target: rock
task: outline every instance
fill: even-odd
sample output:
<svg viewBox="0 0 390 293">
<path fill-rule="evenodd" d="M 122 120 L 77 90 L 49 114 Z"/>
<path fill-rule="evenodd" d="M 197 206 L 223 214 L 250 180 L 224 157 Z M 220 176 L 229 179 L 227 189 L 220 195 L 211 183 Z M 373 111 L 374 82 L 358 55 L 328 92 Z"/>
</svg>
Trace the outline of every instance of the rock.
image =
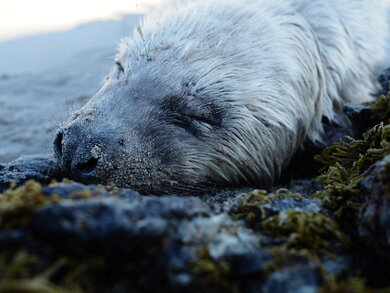
<svg viewBox="0 0 390 293">
<path fill-rule="evenodd" d="M 271 192 L 273 192 L 281 188 L 288 189 L 290 192 L 295 193 L 299 193 L 305 198 L 309 199 L 314 194 L 320 190 L 324 189 L 324 184 L 321 182 L 316 181 L 316 177 L 312 177 L 310 178 L 293 180 L 287 184 L 283 186 L 278 186 L 272 189 Z"/>
<path fill-rule="evenodd" d="M 147 292 L 151 291 L 170 292 L 177 290 L 186 292 L 209 285 L 218 288 L 219 284 L 209 283 L 207 276 L 197 275 L 194 270 L 195 263 L 201 268 L 210 263 L 226 263 L 229 268 L 229 275 L 235 283 L 239 283 L 241 277 L 250 284 L 258 281 L 257 275 L 272 258 L 260 248 L 258 236 L 241 224 L 233 221 L 225 214 L 214 214 L 210 208 L 198 198 L 169 196 L 160 197 L 142 196 L 130 190 L 124 189 L 114 189 L 109 192 L 105 189 L 94 185 L 88 186 L 73 183 L 69 184 L 61 183 L 42 188 L 42 193 L 50 197 L 57 195 L 62 198 L 59 202 L 47 204 L 38 209 L 31 217 L 31 224 L 21 228 L 0 232 L 0 247 L 11 246 L 13 250 L 26 249 L 46 261 L 64 255 L 79 262 L 98 257 L 104 260 L 105 266 L 94 274 L 94 292 Z M 207 249 L 207 259 L 202 259 L 200 251 Z"/>
<path fill-rule="evenodd" d="M 231 207 L 228 213 L 235 219 L 245 221 L 247 226 L 255 230 L 259 230 L 263 221 L 282 212 L 287 211 L 314 212 L 318 212 L 321 210 L 322 204 L 320 200 L 309 198 L 305 198 L 298 194 L 292 193 L 285 189 L 280 189 L 268 194 L 261 190 L 255 190 L 249 193 L 238 195 Z"/>
<path fill-rule="evenodd" d="M 250 251 L 241 253 L 235 253 L 229 254 L 223 257 L 232 265 L 232 273 L 241 276 L 246 276 L 258 273 L 264 270 L 265 267 L 273 260 L 270 254 L 262 250 L 251 252 Z"/>
<path fill-rule="evenodd" d="M 260 292 L 265 293 L 314 293 L 318 292 L 320 288 L 322 283 L 321 279 L 321 275 L 315 265 L 310 263 L 287 267 L 272 274 L 271 274 L 265 282 Z"/>
<path fill-rule="evenodd" d="M 367 170 L 365 178 L 361 184 L 362 189 L 367 201 L 361 212 L 358 222 L 358 235 L 363 244 L 360 254 L 365 256 L 361 265 L 366 268 L 366 273 L 369 274 L 371 280 L 378 285 L 388 284 L 390 277 L 390 273 L 388 269 L 388 264 L 390 261 L 390 154 L 382 160 Z"/>
<path fill-rule="evenodd" d="M 21 185 L 29 180 L 35 180 L 42 183 L 48 183 L 52 180 L 61 177 L 61 173 L 59 169 L 51 155 L 33 155 L 29 156 L 23 156 L 18 159 L 0 167 L 0 193 L 10 187 L 11 184 Z"/>
<path fill-rule="evenodd" d="M 389 89 L 390 77 L 390 68 L 386 68 L 378 78 L 379 83 L 380 83 L 382 88 L 383 94 L 387 94 L 389 92 L 390 88 Z"/>
<path fill-rule="evenodd" d="M 129 189 L 122 189 L 114 187 L 107 187 L 92 185 L 87 186 L 73 181 L 51 184 L 42 188 L 42 192 L 45 196 L 49 197 L 58 196 L 61 198 L 83 199 L 96 197 L 103 198 L 107 197 L 118 196 L 122 199 L 139 198 L 140 194 L 139 193 Z"/>
<path fill-rule="evenodd" d="M 373 124 L 371 116 L 371 110 L 369 106 L 368 105 L 360 104 L 346 104 L 343 109 L 345 114 L 348 116 L 352 123 L 354 131 L 353 132 L 353 137 L 360 138 L 361 138 L 361 134 L 367 130 L 369 128 L 373 126 Z"/>
<path fill-rule="evenodd" d="M 366 238 L 368 243 L 375 243 L 380 244 L 386 248 L 390 248 L 390 169 L 390 154 L 384 158 L 384 159 L 373 166 L 366 172 L 365 178 L 361 184 L 361 186 L 366 196 L 367 202 L 361 214 L 359 221 L 359 235 L 364 238 Z"/>
</svg>

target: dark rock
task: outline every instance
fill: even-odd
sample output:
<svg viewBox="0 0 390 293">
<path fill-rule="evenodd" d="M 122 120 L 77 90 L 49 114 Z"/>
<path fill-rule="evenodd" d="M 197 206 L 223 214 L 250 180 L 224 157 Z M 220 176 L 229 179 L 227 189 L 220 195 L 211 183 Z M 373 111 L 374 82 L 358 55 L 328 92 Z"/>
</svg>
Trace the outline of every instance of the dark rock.
<svg viewBox="0 0 390 293">
<path fill-rule="evenodd" d="M 58 196 L 62 198 L 69 198 L 78 199 L 93 197 L 112 197 L 113 195 L 120 196 L 122 199 L 127 198 L 140 197 L 139 193 L 129 189 L 124 189 L 114 188 L 109 192 L 106 188 L 93 185 L 88 186 L 78 183 L 74 182 L 72 183 L 64 183 L 52 184 L 48 186 L 43 187 L 42 192 L 44 195 L 49 197 L 54 196 Z"/>
<path fill-rule="evenodd" d="M 60 183 L 44 187 L 41 192 L 48 196 L 58 195 L 63 198 L 59 203 L 45 205 L 33 214 L 30 225 L 22 229 L 0 231 L 0 247 L 10 251 L 27 250 L 43 259 L 42 263 L 50 266 L 50 260 L 62 255 L 82 262 L 95 257 L 104 258 L 104 267 L 94 273 L 94 292 L 202 292 L 211 286 L 213 292 L 226 292 L 217 284 L 210 284 L 207 277 L 194 274 L 193 263 L 212 262 L 226 262 L 230 268 L 228 276 L 221 276 L 221 283 L 228 282 L 241 288 L 241 292 L 260 292 L 265 278 L 265 292 L 274 288 L 302 288 L 303 284 L 312 286 L 310 274 L 299 267 L 299 263 L 306 267 L 306 259 L 294 260 L 291 269 L 288 263 L 267 278 L 267 271 L 274 258 L 260 246 L 260 235 L 256 235 L 240 223 L 232 221 L 225 213 L 215 214 L 212 209 L 198 198 L 169 196 L 161 197 L 143 196 L 126 189 L 116 189 L 110 190 L 94 185 L 87 186 L 76 183 Z M 310 200 L 304 199 L 300 202 L 292 202 L 287 198 L 277 202 L 275 211 L 293 208 L 308 210 L 319 209 Z M 203 260 L 199 253 L 200 249 L 208 249 L 209 260 Z M 285 279 L 289 275 L 295 279 L 292 285 L 288 285 Z"/>
<path fill-rule="evenodd" d="M 160 245 L 157 240 L 162 241 L 169 225 L 181 220 L 210 214 L 208 208 L 195 198 L 175 198 L 136 197 L 129 199 L 119 200 L 118 198 L 104 199 L 98 198 L 87 200 L 65 200 L 58 204 L 47 205 L 37 212 L 32 219 L 32 230 L 43 239 L 59 243 L 62 248 L 84 247 L 103 249 L 98 253 L 103 253 L 111 248 L 121 251 L 131 251 L 146 243 Z"/>
<path fill-rule="evenodd" d="M 267 218 L 278 214 L 283 211 L 291 210 L 307 212 L 320 212 L 322 204 L 320 200 L 314 199 L 306 199 L 298 200 L 294 198 L 284 198 L 282 199 L 277 199 L 272 202 L 272 204 L 265 204 L 262 206 L 266 213 Z"/>
<path fill-rule="evenodd" d="M 381 161 L 372 167 L 366 172 L 366 176 L 361 185 L 363 191 L 366 196 L 367 201 L 366 205 L 362 211 L 359 221 L 359 235 L 364 238 L 366 238 L 368 243 L 380 243 L 383 247 L 390 248 L 390 193 L 389 195 L 390 187 L 390 154 Z"/>
<path fill-rule="evenodd" d="M 390 76 L 390 68 L 388 68 L 384 70 L 378 78 L 379 83 L 380 83 L 382 88 L 382 92 L 383 94 L 387 94 L 389 92 Z"/>
<path fill-rule="evenodd" d="M 287 184 L 283 186 L 278 186 L 272 189 L 271 192 L 275 191 L 278 189 L 283 188 L 287 189 L 291 192 L 294 193 L 298 193 L 302 195 L 303 197 L 307 198 L 311 198 L 311 196 L 324 188 L 324 184 L 321 182 L 316 181 L 316 177 L 314 176 L 315 177 L 305 179 L 301 179 L 293 180 Z M 313 174 L 311 175 L 316 175 L 317 173 L 317 172 Z"/>
<path fill-rule="evenodd" d="M 353 272 L 354 262 L 353 264 L 353 259 L 351 256 L 347 255 L 343 255 L 341 256 L 336 257 L 338 258 L 331 257 L 325 258 L 322 260 L 323 264 L 323 268 L 326 272 L 335 276 L 352 276 Z"/>
<path fill-rule="evenodd" d="M 78 194 L 86 190 L 85 185 L 78 183 L 58 183 L 60 184 L 56 184 L 44 187 L 42 190 L 43 194 L 49 197 L 52 196 L 57 195 L 62 198 L 66 198 L 73 194 Z"/>
<path fill-rule="evenodd" d="M 236 277 L 247 277 L 262 270 L 271 257 L 260 248 L 258 237 L 238 223 L 233 222 L 226 214 L 215 215 L 207 205 L 197 198 L 169 196 L 162 197 L 144 196 L 123 191 L 119 196 L 99 190 L 102 193 L 95 193 L 89 198 L 65 199 L 58 203 L 44 206 L 33 215 L 31 226 L 28 231 L 30 240 L 42 243 L 46 255 L 48 246 L 53 255 L 65 254 L 75 258 L 82 259 L 92 255 L 103 257 L 107 268 L 102 273 L 105 277 L 98 277 L 96 292 L 152 292 L 157 290 L 161 292 L 187 292 L 199 287 L 199 279 L 195 278 L 191 268 L 191 263 L 199 260 L 198 250 L 206 246 L 213 261 L 225 261 L 231 264 Z M 80 184 L 57 184 L 43 189 L 46 194 L 60 194 L 65 198 L 65 192 L 92 192 L 100 189 L 96 186 L 84 186 Z M 257 276 L 248 283 L 260 281 Z M 27 244 L 17 243 L 19 247 Z"/>
<path fill-rule="evenodd" d="M 390 261 L 390 154 L 384 158 L 384 159 L 373 166 L 366 172 L 366 176 L 361 185 L 362 189 L 367 201 L 361 212 L 358 222 L 358 235 L 363 244 L 360 254 L 366 256 L 360 258 L 362 268 L 363 266 L 370 282 L 378 286 L 387 285 L 390 278 L 390 272 L 387 267 Z"/>
<path fill-rule="evenodd" d="M 260 250 L 261 251 L 249 252 L 244 252 L 237 254 L 231 254 L 224 257 L 224 259 L 228 261 L 232 266 L 232 273 L 241 276 L 247 276 L 253 274 L 258 274 L 264 271 L 265 267 L 271 263 L 273 259 L 270 254 L 264 251 Z"/>
<path fill-rule="evenodd" d="M 353 126 L 354 131 L 353 133 L 353 137 L 361 139 L 361 134 L 367 130 L 369 128 L 373 126 L 373 123 L 371 117 L 371 111 L 369 106 L 368 105 L 360 104 L 346 104 L 344 107 L 344 111 L 351 121 Z"/>
<path fill-rule="evenodd" d="M 336 113 L 335 121 L 330 121 L 326 118 L 322 119 L 323 132 L 321 136 L 321 141 L 314 142 L 307 139 L 301 147 L 297 151 L 290 162 L 288 168 L 283 173 L 277 185 L 285 185 L 294 180 L 312 178 L 318 171 L 321 166 L 314 159 L 315 155 L 320 154 L 326 146 L 330 146 L 333 142 L 346 135 L 353 136 L 355 133 L 350 117 L 344 113 Z"/>
<path fill-rule="evenodd" d="M 322 284 L 321 275 L 315 265 L 310 263 L 287 267 L 283 269 L 277 271 L 270 275 L 267 279 L 262 287 L 261 293 L 314 293 L 318 292 Z"/>
<path fill-rule="evenodd" d="M 1 231 L 0 236 L 0 251 L 2 250 L 9 249 L 16 246 L 17 247 L 21 245 L 26 243 L 27 237 L 27 233 L 23 230 L 15 229 L 13 230 Z"/>
<path fill-rule="evenodd" d="M 11 162 L 0 168 L 0 192 L 5 190 L 10 187 L 12 183 L 16 184 L 17 186 L 21 185 L 29 180 L 35 180 L 42 183 L 48 183 L 52 180 L 61 177 L 61 173 L 59 168 L 51 155 L 33 155 L 31 156 L 23 156 L 18 159 Z"/>
</svg>

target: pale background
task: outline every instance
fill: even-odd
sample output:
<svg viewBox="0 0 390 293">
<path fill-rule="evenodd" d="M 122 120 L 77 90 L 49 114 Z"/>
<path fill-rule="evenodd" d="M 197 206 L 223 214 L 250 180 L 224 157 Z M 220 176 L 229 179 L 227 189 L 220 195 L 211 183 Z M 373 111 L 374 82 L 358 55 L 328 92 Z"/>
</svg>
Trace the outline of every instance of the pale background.
<svg viewBox="0 0 390 293">
<path fill-rule="evenodd" d="M 137 14 L 144 13 L 156 6 L 161 0 L 65 0 L 0 0 L 0 40 L 7 40 L 36 33 L 47 32 L 59 30 L 68 29 L 78 24 L 98 20 L 102 20 L 116 18 L 123 14 Z"/>
<path fill-rule="evenodd" d="M 95 94 L 113 63 L 113 59 L 121 37 L 131 37 L 135 25 L 140 21 L 141 15 L 156 7 L 158 3 L 165 0 L 11 0 L 0 0 L 0 163 L 8 162 L 22 155 L 51 152 L 53 138 L 60 125 L 64 121 L 89 98 Z"/>
</svg>

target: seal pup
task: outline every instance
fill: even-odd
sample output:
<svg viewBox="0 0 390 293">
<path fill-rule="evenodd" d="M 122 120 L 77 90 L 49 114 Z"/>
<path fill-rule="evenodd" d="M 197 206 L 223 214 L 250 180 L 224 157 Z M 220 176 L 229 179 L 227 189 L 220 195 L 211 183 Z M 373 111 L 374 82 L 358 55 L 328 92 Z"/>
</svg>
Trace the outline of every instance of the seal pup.
<svg viewBox="0 0 390 293">
<path fill-rule="evenodd" d="M 322 119 L 341 124 L 339 117 L 345 102 L 359 103 L 368 101 L 377 90 L 376 65 L 383 59 L 386 35 L 386 4 L 378 0 L 248 0 L 241 1 L 225 0 L 214 1 L 199 0 L 175 3 L 145 18 L 132 37 L 122 41 L 114 66 L 100 91 L 92 98 L 61 127 L 54 141 L 54 152 L 61 167 L 76 180 L 88 183 L 114 184 L 121 187 L 129 187 L 144 193 L 192 193 L 212 187 L 237 187 L 242 186 L 265 187 L 273 185 L 306 138 L 315 143 L 321 142 L 323 130 Z"/>
</svg>

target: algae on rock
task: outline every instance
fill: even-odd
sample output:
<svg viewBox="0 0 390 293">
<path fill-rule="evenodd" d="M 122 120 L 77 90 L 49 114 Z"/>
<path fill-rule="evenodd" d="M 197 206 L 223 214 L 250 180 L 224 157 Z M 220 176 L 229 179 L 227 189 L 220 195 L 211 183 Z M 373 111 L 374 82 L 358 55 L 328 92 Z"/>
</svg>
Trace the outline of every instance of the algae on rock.
<svg viewBox="0 0 390 293">
<path fill-rule="evenodd" d="M 59 202 L 59 198 L 55 196 L 49 198 L 42 193 L 42 185 L 33 181 L 29 181 L 24 185 L 16 189 L 10 189 L 0 194 L 0 229 L 7 229 L 15 227 L 19 227 L 28 225 L 32 214 L 40 207 L 48 203 L 55 203 Z"/>
<path fill-rule="evenodd" d="M 349 238 L 339 230 L 338 224 L 334 221 L 320 213 L 316 212 L 310 212 L 312 213 L 291 210 L 289 211 L 283 211 L 277 215 L 265 220 L 262 224 L 261 233 L 274 237 L 284 237 L 286 246 L 292 249 L 306 249 L 315 255 L 324 254 L 332 254 L 342 245 L 346 246 L 349 245 Z"/>
</svg>

